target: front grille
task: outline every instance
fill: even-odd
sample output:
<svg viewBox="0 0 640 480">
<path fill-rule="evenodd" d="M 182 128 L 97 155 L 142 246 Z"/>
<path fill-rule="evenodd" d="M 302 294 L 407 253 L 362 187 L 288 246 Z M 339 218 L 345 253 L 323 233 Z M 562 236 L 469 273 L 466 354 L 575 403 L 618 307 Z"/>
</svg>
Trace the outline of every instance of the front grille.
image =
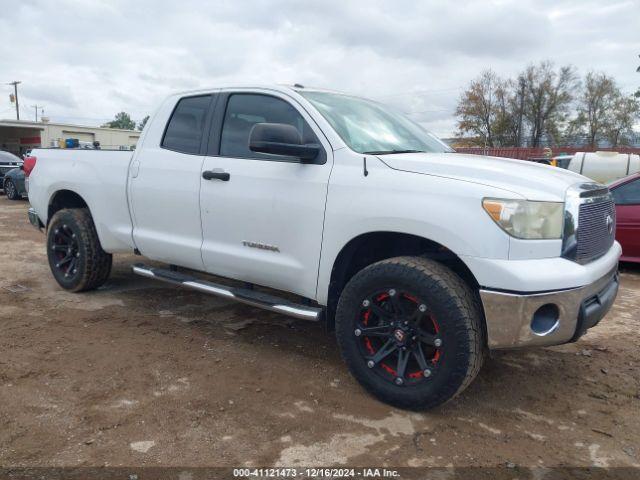
<svg viewBox="0 0 640 480">
<path fill-rule="evenodd" d="M 585 263 L 595 259 L 606 253 L 612 247 L 615 237 L 615 206 L 613 200 L 608 196 L 605 200 L 593 203 L 584 203 L 579 206 L 579 211 L 577 235 L 576 261 L 580 263 Z"/>
</svg>

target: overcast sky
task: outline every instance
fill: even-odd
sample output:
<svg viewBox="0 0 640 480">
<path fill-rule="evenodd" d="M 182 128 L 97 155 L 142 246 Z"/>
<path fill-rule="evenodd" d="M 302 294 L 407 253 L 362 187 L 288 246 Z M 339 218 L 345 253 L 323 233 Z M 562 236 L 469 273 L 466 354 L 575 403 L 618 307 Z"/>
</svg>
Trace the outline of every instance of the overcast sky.
<svg viewBox="0 0 640 480">
<path fill-rule="evenodd" d="M 34 118 L 33 104 L 43 105 L 47 116 L 56 121 L 99 124 L 111 119 L 117 111 L 128 111 L 137 121 L 152 111 L 157 102 L 170 91 L 217 85 L 222 82 L 298 83 L 356 93 L 394 104 L 441 136 L 450 137 L 455 129 L 454 109 L 462 88 L 484 68 L 491 68 L 503 75 L 515 75 L 529 63 L 551 58 L 556 64 L 573 64 L 581 74 L 597 69 L 614 76 L 629 93 L 640 86 L 640 75 L 634 71 L 640 63 L 640 0 L 501 0 L 481 2 L 387 0 L 258 1 L 132 0 L 0 0 L 0 118 L 16 118 L 8 97 L 13 88 L 3 83 L 21 79 L 19 90 L 22 118 Z"/>
</svg>

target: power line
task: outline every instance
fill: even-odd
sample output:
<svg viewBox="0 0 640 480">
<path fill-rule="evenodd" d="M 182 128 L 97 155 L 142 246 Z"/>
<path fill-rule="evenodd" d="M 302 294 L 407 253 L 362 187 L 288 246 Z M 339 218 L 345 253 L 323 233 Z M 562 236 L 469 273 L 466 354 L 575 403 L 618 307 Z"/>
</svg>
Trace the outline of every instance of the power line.
<svg viewBox="0 0 640 480">
<path fill-rule="evenodd" d="M 375 97 L 382 99 L 387 98 L 392 98 L 410 95 L 415 96 L 425 96 L 436 93 L 440 93 L 442 92 L 460 90 L 464 88 L 464 86 L 460 86 L 454 87 L 439 89 L 425 90 L 418 90 L 407 92 L 388 95 L 378 96 Z"/>
<path fill-rule="evenodd" d="M 451 112 L 451 109 L 435 109 L 431 110 L 412 111 L 404 112 L 404 113 L 408 115 L 418 114 L 427 113 L 436 113 L 447 112 Z"/>
</svg>

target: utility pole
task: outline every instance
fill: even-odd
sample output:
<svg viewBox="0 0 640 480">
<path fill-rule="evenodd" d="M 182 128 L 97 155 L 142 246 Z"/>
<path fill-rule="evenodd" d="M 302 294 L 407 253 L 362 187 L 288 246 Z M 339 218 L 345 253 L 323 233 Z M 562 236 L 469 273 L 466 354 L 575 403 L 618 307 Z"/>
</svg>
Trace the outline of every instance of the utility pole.
<svg viewBox="0 0 640 480">
<path fill-rule="evenodd" d="M 19 113 L 19 107 L 18 94 L 17 85 L 21 83 L 21 81 L 14 81 L 6 84 L 9 85 L 13 85 L 14 87 L 14 92 L 16 108 L 16 116 L 17 120 L 20 120 Z"/>
<path fill-rule="evenodd" d="M 37 105 L 38 104 L 30 106 L 33 107 L 35 110 L 35 122 L 38 122 L 38 111 L 39 107 L 42 111 L 42 115 L 44 113 L 44 109 L 43 106 Z"/>
</svg>

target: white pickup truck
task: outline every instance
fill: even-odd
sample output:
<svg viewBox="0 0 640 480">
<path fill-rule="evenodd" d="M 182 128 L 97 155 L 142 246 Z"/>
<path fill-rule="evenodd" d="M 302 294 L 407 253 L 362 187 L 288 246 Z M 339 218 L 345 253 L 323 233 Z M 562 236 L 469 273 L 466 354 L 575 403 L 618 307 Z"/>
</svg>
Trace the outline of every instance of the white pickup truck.
<svg viewBox="0 0 640 480">
<path fill-rule="evenodd" d="M 147 124 L 135 152 L 36 149 L 28 161 L 30 222 L 46 231 L 48 257 L 53 276 L 64 289 L 75 292 L 95 289 L 108 280 L 113 254 L 132 252 L 167 265 L 166 269 L 134 264 L 134 273 L 307 320 L 325 320 L 334 331 L 347 367 L 364 387 L 385 402 L 405 408 L 422 409 L 437 406 L 461 392 L 476 377 L 488 349 L 554 345 L 575 341 L 607 313 L 618 291 L 617 263 L 622 249 L 615 241 L 615 209 L 608 188 L 566 170 L 508 159 L 456 154 L 437 138 L 392 109 L 366 99 L 298 86 L 229 87 L 174 94 L 163 102 Z M 205 273 L 244 282 L 239 288 L 206 277 Z"/>
</svg>

